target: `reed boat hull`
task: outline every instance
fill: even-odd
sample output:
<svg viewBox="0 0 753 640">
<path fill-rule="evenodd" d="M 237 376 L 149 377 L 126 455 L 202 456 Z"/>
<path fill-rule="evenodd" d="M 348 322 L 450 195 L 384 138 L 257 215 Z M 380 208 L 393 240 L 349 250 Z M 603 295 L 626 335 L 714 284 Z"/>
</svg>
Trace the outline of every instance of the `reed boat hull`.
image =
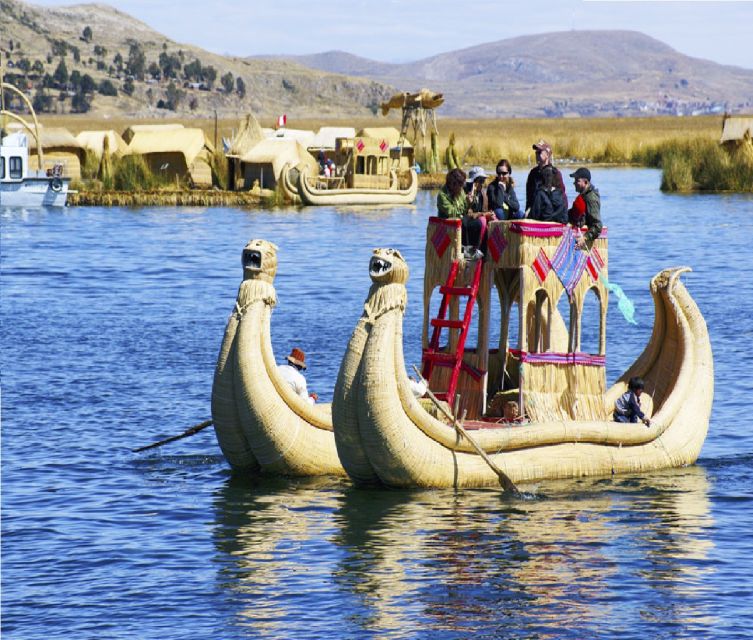
<svg viewBox="0 0 753 640">
<path fill-rule="evenodd" d="M 469 432 L 494 463 L 517 484 L 552 479 L 649 471 L 692 464 L 697 459 L 707 433 L 713 395 L 713 363 L 708 331 L 700 311 L 679 278 L 685 268 L 663 270 L 650 281 L 656 314 L 652 336 L 645 350 L 603 398 L 608 408 L 625 389 L 630 376 L 642 376 L 646 382 L 645 407 L 653 406 L 651 427 L 602 420 L 584 421 L 554 421 L 484 428 Z M 341 366 L 333 404 L 336 443 L 343 466 L 356 483 L 406 487 L 459 487 L 498 485 L 498 476 L 451 425 L 434 418 L 411 393 L 405 367 L 402 344 L 403 306 L 396 304 L 404 284 L 394 283 L 380 286 L 373 285 Z"/>
<path fill-rule="evenodd" d="M 296 394 L 279 374 L 271 343 L 270 318 L 277 297 L 272 283 L 276 269 L 276 247 L 268 242 L 256 240 L 249 243 L 243 252 L 254 251 L 261 256 L 261 268 L 250 275 L 248 266 L 244 268 L 244 279 L 240 286 L 235 307 L 228 320 L 216 367 L 212 391 L 212 415 L 217 440 L 226 459 L 234 470 L 261 474 L 299 476 L 344 475 L 344 470 L 338 459 L 334 439 L 330 405 L 322 403 L 312 405 Z"/>
<path fill-rule="evenodd" d="M 298 191 L 303 204 L 312 206 L 363 205 L 392 205 L 411 204 L 415 201 L 418 190 L 418 179 L 415 170 L 410 171 L 411 181 L 409 187 L 405 189 L 352 189 L 348 188 L 336 189 L 317 189 L 311 186 L 307 179 L 308 175 L 305 169 L 299 174 Z"/>
</svg>

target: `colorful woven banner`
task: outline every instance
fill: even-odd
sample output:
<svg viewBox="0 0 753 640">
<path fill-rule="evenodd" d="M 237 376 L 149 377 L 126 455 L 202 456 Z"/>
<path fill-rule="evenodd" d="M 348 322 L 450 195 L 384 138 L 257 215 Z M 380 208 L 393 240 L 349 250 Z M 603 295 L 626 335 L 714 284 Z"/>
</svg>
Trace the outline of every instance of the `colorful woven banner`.
<svg viewBox="0 0 753 640">
<path fill-rule="evenodd" d="M 569 226 L 565 226 L 560 243 L 551 260 L 551 267 L 562 283 L 570 298 L 574 289 L 577 285 L 584 270 L 586 265 L 586 261 L 588 257 L 587 252 L 576 249 L 576 238 L 572 228 Z"/>
<path fill-rule="evenodd" d="M 561 237 L 566 226 L 559 223 L 545 223 L 541 222 L 537 224 L 526 222 L 515 222 L 510 224 L 510 231 L 524 236 L 533 237 Z"/>
<path fill-rule="evenodd" d="M 532 269 L 542 285 L 551 268 L 551 264 L 548 257 L 542 247 L 532 265 Z"/>
<path fill-rule="evenodd" d="M 490 235 L 488 241 L 488 247 L 490 255 L 495 262 L 498 262 L 508 243 L 500 226 L 495 226 Z"/>
<path fill-rule="evenodd" d="M 604 266 L 604 261 L 597 249 L 594 246 L 591 250 L 586 263 L 586 268 L 594 283 L 598 281 L 600 273 Z"/>
<path fill-rule="evenodd" d="M 435 230 L 431 237 L 431 241 L 439 257 L 441 258 L 451 242 L 449 234 L 446 227 L 442 225 L 437 225 Z"/>
<path fill-rule="evenodd" d="M 581 352 L 565 353 L 546 352 L 540 353 L 531 353 L 515 349 L 510 349 L 510 353 L 522 363 L 541 364 L 566 364 L 596 366 L 605 366 L 606 357 L 602 355 L 582 353 Z"/>
</svg>

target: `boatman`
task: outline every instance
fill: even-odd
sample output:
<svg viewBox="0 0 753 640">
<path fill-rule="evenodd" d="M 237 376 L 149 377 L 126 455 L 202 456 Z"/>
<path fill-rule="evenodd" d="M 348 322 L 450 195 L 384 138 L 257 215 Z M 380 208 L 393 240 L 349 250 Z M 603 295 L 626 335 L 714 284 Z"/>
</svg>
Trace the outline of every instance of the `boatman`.
<svg viewBox="0 0 753 640">
<path fill-rule="evenodd" d="M 278 371 L 298 396 L 313 405 L 318 398 L 317 393 L 308 393 L 306 380 L 301 371 L 306 369 L 305 358 L 305 353 L 300 349 L 295 346 L 287 358 L 288 364 L 283 364 L 278 366 Z"/>
<path fill-rule="evenodd" d="M 585 234 L 577 239 L 577 246 L 580 250 L 590 247 L 595 239 L 599 237 L 602 229 L 602 224 L 600 212 L 600 196 L 598 190 L 591 184 L 591 174 L 588 168 L 582 167 L 569 175 L 574 179 L 574 187 L 585 204 L 585 224 L 588 228 Z"/>
</svg>

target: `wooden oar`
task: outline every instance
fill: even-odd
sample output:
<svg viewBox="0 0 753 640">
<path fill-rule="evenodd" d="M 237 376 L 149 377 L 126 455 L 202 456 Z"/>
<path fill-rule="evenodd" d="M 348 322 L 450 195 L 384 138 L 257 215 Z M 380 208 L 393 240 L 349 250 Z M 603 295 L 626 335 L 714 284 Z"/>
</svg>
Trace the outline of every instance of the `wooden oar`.
<svg viewBox="0 0 753 640">
<path fill-rule="evenodd" d="M 132 450 L 132 452 L 140 452 L 161 446 L 168 443 L 191 436 L 212 425 L 214 421 L 210 420 L 205 421 L 191 427 L 179 435 L 173 436 L 157 442 L 138 448 Z"/>
<path fill-rule="evenodd" d="M 427 389 L 426 393 L 435 405 L 452 424 L 459 434 L 464 437 L 498 477 L 503 490 L 517 496 L 521 495 L 519 491 L 507 474 L 498 467 L 491 459 L 488 455 L 460 423 L 440 402 L 429 388 L 427 383 Z M 413 368 L 421 379 L 421 374 L 414 364 Z"/>
</svg>

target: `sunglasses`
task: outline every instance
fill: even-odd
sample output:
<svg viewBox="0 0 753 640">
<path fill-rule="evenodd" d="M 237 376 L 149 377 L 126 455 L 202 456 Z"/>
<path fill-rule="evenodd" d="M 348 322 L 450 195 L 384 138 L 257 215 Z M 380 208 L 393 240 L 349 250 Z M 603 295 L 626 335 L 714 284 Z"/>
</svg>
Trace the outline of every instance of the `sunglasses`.
<svg viewBox="0 0 753 640">
<path fill-rule="evenodd" d="M 505 176 L 509 175 L 509 172 L 503 171 L 497 171 L 497 175 L 500 176 Z"/>
</svg>

